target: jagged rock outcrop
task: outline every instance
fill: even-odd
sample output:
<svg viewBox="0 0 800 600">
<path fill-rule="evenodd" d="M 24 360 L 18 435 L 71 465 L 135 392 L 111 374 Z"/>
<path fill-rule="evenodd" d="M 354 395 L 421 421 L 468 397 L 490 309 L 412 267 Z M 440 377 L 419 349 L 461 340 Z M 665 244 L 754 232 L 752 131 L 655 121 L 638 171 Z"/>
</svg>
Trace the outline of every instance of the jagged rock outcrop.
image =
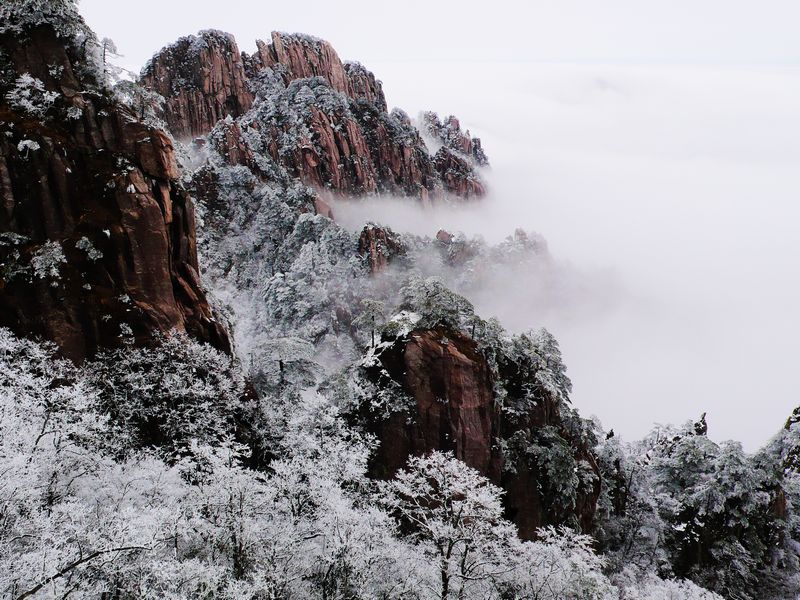
<svg viewBox="0 0 800 600">
<path fill-rule="evenodd" d="M 365 367 L 366 377 L 380 388 L 407 398 L 405 408 L 381 415 L 361 414 L 380 442 L 371 464 L 372 475 L 382 478 L 390 477 L 405 464 L 410 455 L 421 455 L 434 450 L 449 451 L 505 489 L 505 515 L 517 524 L 522 537 L 532 539 L 538 528 L 549 524 L 574 523 L 587 532 L 591 530 L 600 489 L 599 469 L 586 441 L 580 439 L 570 427 L 557 399 L 543 392 L 534 403 L 521 401 L 530 386 L 529 375 L 517 362 L 501 359 L 497 377 L 492 371 L 484 353 L 475 341 L 463 334 L 446 328 L 418 329 L 392 340 L 386 340 L 374 353 L 375 359 Z M 560 487 L 543 456 L 547 452 L 567 454 L 590 483 L 578 486 L 572 498 L 561 498 L 556 491 Z M 502 403 L 498 401 L 498 383 L 505 390 L 506 396 Z"/>
<path fill-rule="evenodd" d="M 498 409 L 495 405 L 488 365 L 481 357 L 475 344 L 467 338 L 441 330 L 419 330 L 411 332 L 405 340 L 380 353 L 380 364 L 415 402 L 411 421 L 405 412 L 396 412 L 376 427 L 380 443 L 372 468 L 376 474 L 388 477 L 404 466 L 409 455 L 420 455 L 433 450 L 452 451 L 456 457 L 498 482 L 501 474 L 501 456 L 493 447 L 493 441 L 500 433 L 500 421 Z"/>
<path fill-rule="evenodd" d="M 376 274 L 382 271 L 394 257 L 405 254 L 406 249 L 397 235 L 389 229 L 377 226 L 373 224 L 369 224 L 364 227 L 359 237 L 358 248 L 359 254 L 366 257 L 372 274 Z"/>
<path fill-rule="evenodd" d="M 292 80 L 316 77 L 323 77 L 333 89 L 346 95 L 355 100 L 363 100 L 374 105 L 383 112 L 387 112 L 387 107 L 381 84 L 374 75 L 357 62 L 343 63 L 334 49 L 328 42 L 307 35 L 272 32 L 270 45 L 257 39 L 257 52 L 251 57 L 246 57 L 252 75 L 265 67 L 278 71 L 287 86 Z"/>
<path fill-rule="evenodd" d="M 273 33 L 271 43 L 258 42 L 255 54 L 238 56 L 235 41 L 225 33 L 206 32 L 183 39 L 157 53 L 143 72 L 142 83 L 167 98 L 163 116 L 177 138 L 208 134 L 225 117 L 236 119 L 238 130 L 225 124 L 224 144 L 214 146 L 230 164 L 244 164 L 263 178 L 277 177 L 283 171 L 311 186 L 340 196 L 382 193 L 419 197 L 425 203 L 441 197 L 445 192 L 467 198 L 482 196 L 486 190 L 474 168 L 485 163 L 474 159 L 480 141 L 466 137 L 468 155 L 456 150 L 444 151 L 432 157 L 421 136 L 406 114 L 396 109 L 389 113 L 380 81 L 359 63 L 343 63 L 329 43 L 306 35 Z M 263 168 L 264 161 L 251 159 L 259 153 L 276 168 Z"/>
<path fill-rule="evenodd" d="M 422 114 L 422 123 L 425 130 L 429 135 L 444 146 L 453 151 L 461 154 L 480 166 L 488 165 L 488 159 L 482 148 L 481 139 L 472 137 L 469 131 L 462 132 L 459 120 L 451 114 L 442 121 L 435 112 L 429 111 Z"/>
<path fill-rule="evenodd" d="M 208 141 L 216 152 L 222 157 L 225 162 L 231 166 L 241 165 L 246 166 L 255 173 L 260 173 L 260 169 L 256 162 L 254 153 L 244 139 L 239 124 L 232 119 L 227 118 L 220 121 L 212 131 Z M 204 138 L 198 138 L 197 142 L 204 140 L 200 143 L 205 143 Z"/>
<path fill-rule="evenodd" d="M 253 96 L 248 87 L 241 55 L 233 36 L 217 31 L 204 31 L 195 36 L 185 37 L 158 52 L 142 71 L 141 84 L 164 97 L 163 116 L 171 132 L 178 138 L 184 139 L 207 134 L 217 122 L 229 115 L 237 117 L 245 113 L 252 105 Z"/>
<path fill-rule="evenodd" d="M 375 105 L 360 103 L 352 108 L 366 140 L 372 165 L 375 171 L 380 191 L 385 193 L 417 196 L 425 203 L 441 197 L 443 186 L 434 164 L 420 135 L 403 110 L 395 109 L 389 114 L 380 111 Z"/>
<path fill-rule="evenodd" d="M 169 136 L 137 120 L 136 115 L 113 99 L 98 80 L 98 68 L 84 53 L 92 38 L 88 29 L 81 32 L 86 44 L 75 41 L 49 25 L 40 25 L 19 34 L 0 35 L 0 237 L 0 324 L 22 335 L 40 336 L 56 343 L 64 355 L 80 362 L 101 347 L 118 346 L 125 342 L 148 344 L 154 332 L 185 331 L 224 350 L 230 350 L 228 334 L 214 316 L 199 281 L 193 205 L 177 181 L 179 174 Z"/>
<path fill-rule="evenodd" d="M 434 165 L 442 180 L 447 191 L 455 195 L 466 199 L 485 195 L 486 190 L 467 159 L 443 146 L 437 152 L 434 158 Z"/>
<path fill-rule="evenodd" d="M 274 81 L 265 83 L 271 102 L 257 103 L 249 113 L 235 121 L 228 118 L 219 122 L 209 136 L 212 146 L 229 165 L 245 164 L 256 174 L 265 178 L 278 177 L 281 171 L 319 189 L 341 196 L 369 194 L 379 192 L 420 197 L 424 201 L 441 196 L 443 185 L 419 135 L 403 112 L 396 110 L 389 114 L 383 113 L 374 106 L 365 102 L 355 103 L 338 94 L 321 78 L 294 81 L 284 88 L 281 84 L 276 90 Z M 265 162 L 273 167 L 261 169 Z"/>
<path fill-rule="evenodd" d="M 291 176 L 300 178 L 306 184 L 342 195 L 360 195 L 372 193 L 378 190 L 378 183 L 368 147 L 361 130 L 345 104 L 322 110 L 315 99 L 300 96 L 313 90 L 307 86 L 292 85 L 285 93 L 294 106 L 290 110 L 295 118 L 290 120 L 274 120 L 255 111 L 246 118 L 246 122 L 259 132 L 265 154 L 274 163 L 287 170 Z M 313 89 L 324 95 L 327 88 L 318 81 Z"/>
<path fill-rule="evenodd" d="M 800 407 L 796 407 L 785 423 L 782 434 L 783 442 L 780 452 L 782 465 L 788 470 L 800 473 L 800 440 L 798 434 L 800 431 Z"/>
<path fill-rule="evenodd" d="M 456 267 L 462 267 L 478 253 L 474 243 L 464 238 L 463 235 L 455 236 L 447 231 L 443 230 L 439 230 L 436 235 L 436 242 L 439 249 L 445 262 L 451 266 Z"/>
<path fill-rule="evenodd" d="M 380 111 L 386 113 L 388 109 L 381 83 L 371 71 L 367 70 L 364 66 L 357 62 L 350 61 L 343 64 L 348 80 L 348 95 L 355 100 L 363 100 L 367 103 L 374 106 Z"/>
</svg>

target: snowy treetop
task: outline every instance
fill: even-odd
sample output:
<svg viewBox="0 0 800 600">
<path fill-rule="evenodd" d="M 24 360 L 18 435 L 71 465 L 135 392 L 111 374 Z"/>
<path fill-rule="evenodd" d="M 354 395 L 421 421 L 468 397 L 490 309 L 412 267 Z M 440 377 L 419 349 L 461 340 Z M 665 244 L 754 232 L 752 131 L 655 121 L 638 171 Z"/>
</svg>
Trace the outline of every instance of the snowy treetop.
<svg viewBox="0 0 800 600">
<path fill-rule="evenodd" d="M 79 34 L 94 36 L 84 22 L 78 11 L 75 0 L 4 0 L 0 6 L 0 34 L 7 34 L 19 35 L 30 29 L 41 26 L 51 26 L 60 37 L 71 38 Z"/>
<path fill-rule="evenodd" d="M 321 45 L 327 43 L 322 39 L 309 34 L 301 33 L 291 33 L 278 31 L 273 34 L 277 33 L 283 41 L 300 43 L 307 46 L 311 46 L 317 48 Z"/>
</svg>

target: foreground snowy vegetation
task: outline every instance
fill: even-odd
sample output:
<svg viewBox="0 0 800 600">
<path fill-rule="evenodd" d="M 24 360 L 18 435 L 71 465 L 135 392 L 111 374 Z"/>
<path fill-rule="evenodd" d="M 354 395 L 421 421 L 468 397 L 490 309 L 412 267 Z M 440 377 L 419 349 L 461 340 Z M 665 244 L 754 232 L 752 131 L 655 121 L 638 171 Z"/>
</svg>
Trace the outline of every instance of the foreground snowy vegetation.
<svg viewBox="0 0 800 600">
<path fill-rule="evenodd" d="M 100 361 L 79 369 L 53 356 L 51 347 L 17 339 L 4 329 L 0 337 L 0 588 L 7 597 L 226 598 L 714 598 L 690 583 L 665 581 L 650 575 L 643 579 L 629 570 L 615 586 L 602 572 L 606 560 L 594 553 L 592 539 L 567 530 L 546 529 L 538 542 L 520 542 L 512 525 L 502 518 L 501 491 L 466 465 L 440 452 L 414 459 L 396 480 L 377 484 L 364 475 L 372 440 L 349 427 L 330 403 L 316 393 L 297 389 L 285 416 L 286 430 L 271 451 L 281 455 L 262 470 L 247 467 L 248 449 L 226 437 L 224 422 L 243 410 L 260 410 L 234 403 L 216 404 L 209 398 L 223 398 L 239 385 L 236 365 L 220 354 L 176 335 L 149 353 L 131 352 L 127 363 L 108 362 L 103 377 Z M 168 424 L 175 418 L 185 425 L 184 436 L 159 447 L 131 443 L 142 424 L 120 417 L 155 396 L 167 401 L 151 416 Z M 105 408 L 110 397 L 115 399 L 115 417 Z M 199 384 L 198 372 L 214 376 Z M 164 365 L 139 371 L 140 366 Z"/>
<path fill-rule="evenodd" d="M 496 319 L 478 316 L 470 300 L 493 284 L 496 273 L 546 273 L 550 262 L 543 239 L 520 230 L 496 247 L 458 234 L 417 237 L 381 229 L 376 251 L 384 268 L 373 269 L 357 235 L 317 211 L 317 194 L 264 153 L 259 123 L 290 123 L 281 142 L 291 150 L 309 133 L 297 125 L 311 108 L 347 112 L 353 104 L 318 77 L 286 83 L 266 69 L 259 79 L 255 108 L 239 120 L 259 168 L 231 164 L 215 149 L 234 119 L 218 123 L 202 145 L 175 145 L 182 164 L 182 185 L 195 196 L 202 277 L 236 342 L 230 356 L 175 331 L 136 346 L 130 327 L 119 322 L 119 348 L 102 350 L 79 366 L 58 357 L 57 347 L 0 330 L 0 594 L 11 599 L 46 598 L 299 600 L 436 599 L 558 600 L 779 599 L 797 594 L 800 431 L 795 418 L 763 451 L 747 456 L 737 443 L 716 444 L 706 437 L 704 420 L 678 428 L 659 428 L 644 440 L 628 444 L 580 416 L 570 403 L 571 384 L 555 338 L 544 329 L 511 336 Z M 417 403 L 389 371 L 387 355 L 408 343 L 413 331 L 434 336 L 438 351 L 461 343 L 477 371 L 496 427 L 479 440 L 508 460 L 493 482 L 448 453 L 436 451 L 405 455 L 398 471 L 377 476 L 370 466 L 381 446 L 374 425 L 389 416 L 412 422 Z M 0 35 L 50 27 L 83 54 L 81 65 L 105 83 L 92 92 L 110 102 L 127 103 L 126 118 L 158 124 L 158 99 L 130 81 L 111 88 L 105 56 L 114 44 L 98 43 L 69 1 L 15 0 L 0 7 Z M 523 540 L 496 483 L 518 468 L 529 468 L 530 509 L 546 524 Z M 30 76 L 16 77 L 6 98 L 12 110 L 43 120 L 59 98 Z M 57 281 L 67 259 L 58 242 L 48 241 L 34 254 L 31 271 L 12 275 Z M 93 261 L 104 257 L 86 237 L 75 246 Z M 392 112 L 386 123 L 410 133 L 411 123 Z M 15 146 L 26 160 L 36 149 L 33 141 Z M 590 510 L 577 510 L 595 492 Z M 510 431 L 495 436 L 500 420 Z"/>
</svg>

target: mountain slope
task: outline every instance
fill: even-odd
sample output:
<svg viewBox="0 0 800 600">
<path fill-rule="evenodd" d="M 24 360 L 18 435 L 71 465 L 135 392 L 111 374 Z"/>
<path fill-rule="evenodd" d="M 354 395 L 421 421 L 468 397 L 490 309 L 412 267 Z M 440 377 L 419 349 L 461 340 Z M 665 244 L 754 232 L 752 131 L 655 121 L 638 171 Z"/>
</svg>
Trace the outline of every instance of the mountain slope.
<svg viewBox="0 0 800 600">
<path fill-rule="evenodd" d="M 117 101 L 103 83 L 103 67 L 89 51 L 97 41 L 79 20 L 65 37 L 55 22 L 0 33 L 0 58 L 2 65 L 0 84 L 0 205 L 0 260 L 4 266 L 0 290 L 0 323 L 23 335 L 39 335 L 56 342 L 64 355 L 79 361 L 94 354 L 98 348 L 119 346 L 128 337 L 145 344 L 153 332 L 185 331 L 224 350 L 231 350 L 225 328 L 215 319 L 199 280 L 193 205 L 181 186 L 171 140 L 165 133 L 138 120 L 137 115 Z"/>
</svg>

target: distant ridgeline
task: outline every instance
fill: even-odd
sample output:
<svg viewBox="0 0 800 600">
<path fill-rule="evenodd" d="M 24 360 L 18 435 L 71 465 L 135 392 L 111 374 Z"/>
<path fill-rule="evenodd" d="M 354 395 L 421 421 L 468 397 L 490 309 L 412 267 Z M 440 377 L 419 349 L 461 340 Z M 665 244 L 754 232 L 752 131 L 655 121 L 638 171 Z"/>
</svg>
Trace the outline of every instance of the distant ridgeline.
<svg viewBox="0 0 800 600">
<path fill-rule="evenodd" d="M 251 55 L 240 53 L 232 36 L 212 30 L 181 39 L 154 55 L 137 82 L 115 81 L 111 42 L 97 40 L 68 0 L 13 0 L 0 6 L 0 546 L 0 590 L 11 597 L 152 597 L 153 591 L 172 598 L 486 599 L 784 599 L 798 592 L 800 428 L 795 417 L 763 451 L 747 456 L 737 443 L 716 444 L 706 436 L 705 418 L 680 428 L 660 428 L 641 442 L 625 444 L 571 407 L 571 387 L 556 339 L 544 329 L 512 336 L 496 319 L 479 317 L 471 302 L 499 270 L 522 277 L 553 276 L 553 262 L 542 237 L 519 230 L 498 245 L 442 230 L 420 238 L 369 222 L 356 234 L 337 223 L 330 204 L 336 199 L 395 196 L 425 205 L 478 199 L 487 193 L 479 173 L 489 163 L 478 139 L 463 131 L 457 118 L 425 113 L 414 121 L 398 108 L 389 112 L 380 82 L 359 63 L 343 63 L 328 43 L 308 36 L 275 33 Z"/>
<path fill-rule="evenodd" d="M 486 191 L 474 166 L 487 163 L 479 141 L 462 132 L 457 119 L 451 117 L 442 125 L 434 114 L 427 117 L 425 132 L 435 138 L 438 149 L 433 155 L 406 114 L 397 108 L 389 112 L 380 82 L 358 62 L 343 63 L 329 43 L 306 35 L 273 33 L 270 45 L 258 40 L 255 55 L 240 54 L 232 35 L 212 30 L 182 39 L 157 53 L 142 71 L 141 84 L 165 98 L 162 115 L 174 137 L 184 139 L 205 135 L 217 128 L 213 137 L 217 150 L 233 164 L 244 164 L 268 178 L 279 168 L 315 187 L 344 195 L 379 193 L 416 196 L 429 202 L 449 193 L 462 198 L 481 197 Z"/>
</svg>

